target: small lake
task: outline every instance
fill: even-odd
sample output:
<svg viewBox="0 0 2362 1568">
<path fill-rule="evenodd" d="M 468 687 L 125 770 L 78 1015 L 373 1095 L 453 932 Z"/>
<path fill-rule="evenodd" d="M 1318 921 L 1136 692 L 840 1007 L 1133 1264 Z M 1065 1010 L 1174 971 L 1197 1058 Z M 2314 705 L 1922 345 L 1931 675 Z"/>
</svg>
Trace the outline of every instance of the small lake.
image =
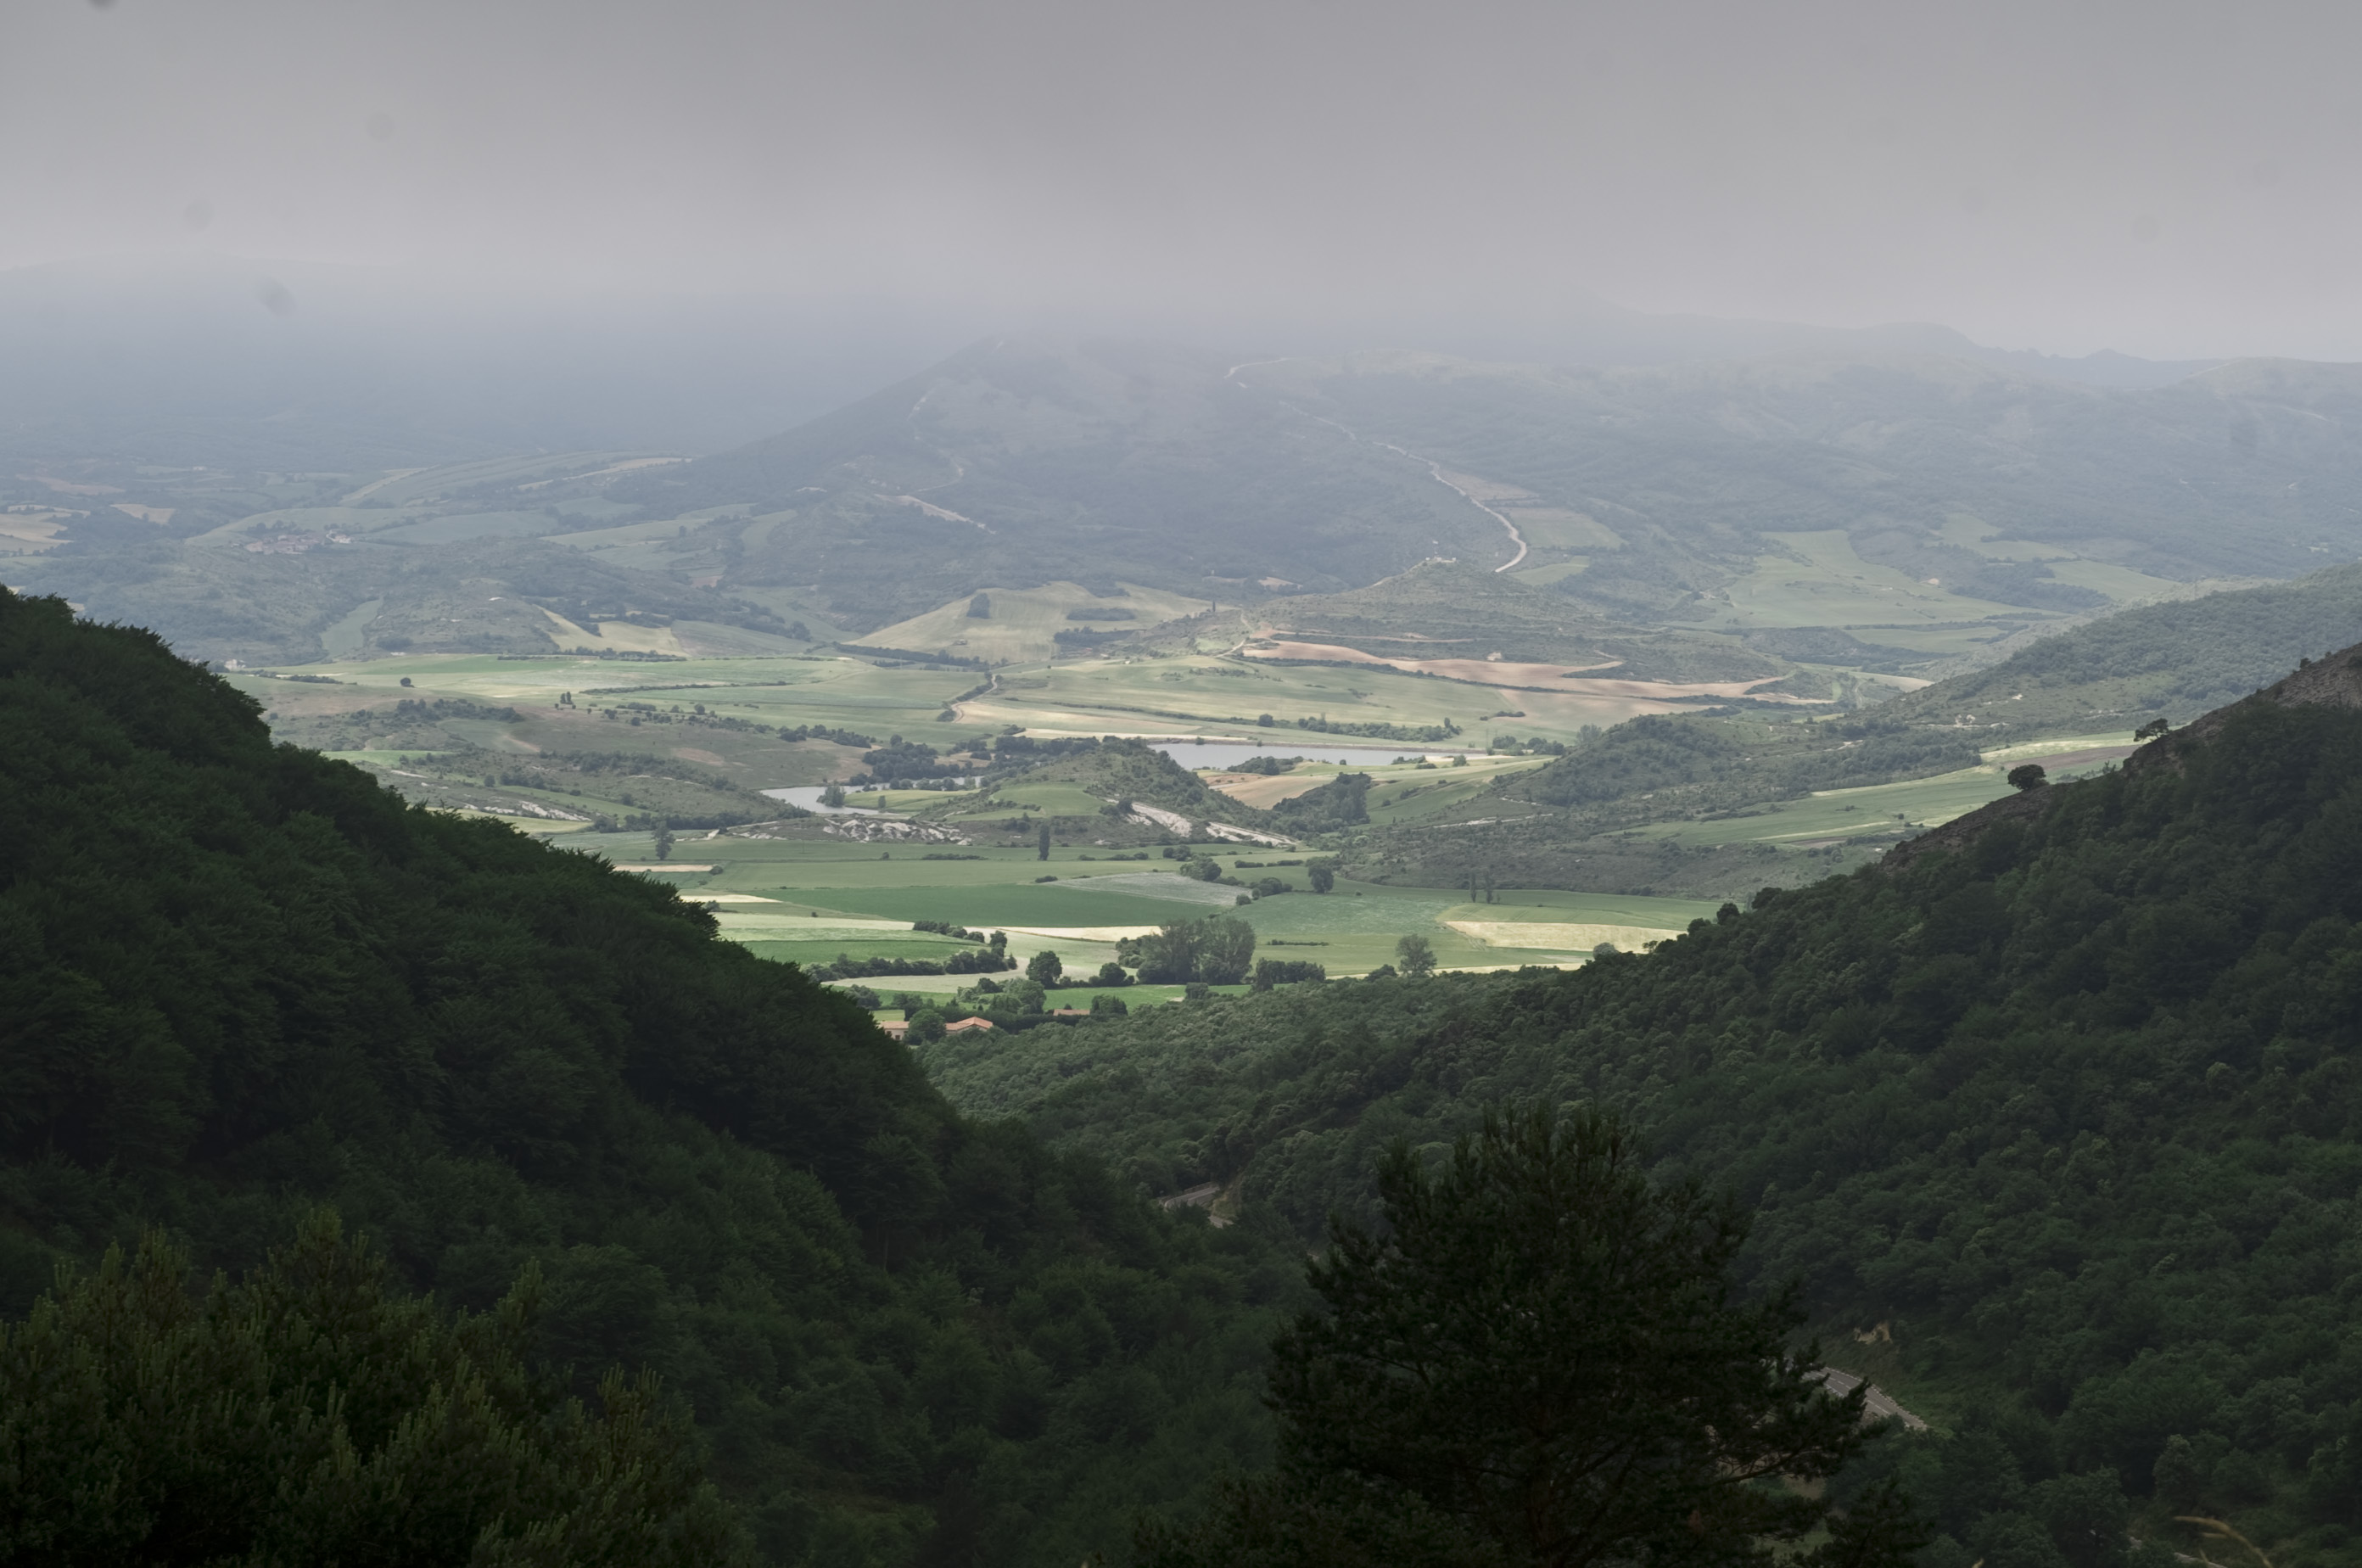
<svg viewBox="0 0 2362 1568">
<path fill-rule="evenodd" d="M 889 815 L 878 810 L 850 805 L 836 807 L 824 806 L 821 801 L 825 786 L 766 789 L 758 791 L 761 795 L 822 815 Z M 847 791 L 848 801 L 861 799 L 858 791 Z"/>
</svg>

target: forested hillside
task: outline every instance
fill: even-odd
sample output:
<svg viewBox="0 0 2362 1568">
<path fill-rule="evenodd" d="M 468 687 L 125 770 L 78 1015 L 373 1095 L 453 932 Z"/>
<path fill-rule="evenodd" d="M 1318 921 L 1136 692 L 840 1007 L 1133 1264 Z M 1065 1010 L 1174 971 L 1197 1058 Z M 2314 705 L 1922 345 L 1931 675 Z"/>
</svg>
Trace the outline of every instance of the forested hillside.
<svg viewBox="0 0 2362 1568">
<path fill-rule="evenodd" d="M 2047 810 L 1996 823 L 1966 846 L 1734 906 L 1649 955 L 1612 956 L 1577 972 L 1307 987 L 1025 1036 L 998 1055 L 941 1060 L 937 1078 L 958 1103 L 1021 1111 L 1061 1143 L 1107 1150 L 1151 1184 L 1216 1180 L 1316 1236 L 1331 1209 L 1368 1217 L 1376 1156 L 1391 1138 L 1440 1145 L 1501 1095 L 1595 1100 L 1638 1118 L 1668 1166 L 1699 1172 L 1760 1207 L 1748 1264 L 1757 1279 L 1801 1276 L 1842 1364 L 1876 1375 L 1937 1423 L 1938 1436 L 1894 1452 L 1942 1529 L 1930 1568 L 2115 1562 L 2125 1529 L 2174 1540 L 2176 1515 L 2227 1515 L 2279 1564 L 2354 1562 L 2362 1540 L 2362 712 L 2254 701 L 2158 763 L 2048 790 Z"/>
<path fill-rule="evenodd" d="M 1960 719 L 1981 727 L 2029 731 L 2131 727 L 2158 716 L 2178 725 L 2276 680 L 2301 658 L 2347 646 L 2362 635 L 2362 565 L 2326 569 L 2291 581 L 2128 610 L 2036 642 L 1990 668 L 1946 679 L 1893 702 L 1882 715 L 1899 722 L 1924 723 Z"/>
<path fill-rule="evenodd" d="M 1243 1226 L 1220 1231 L 1157 1212 L 1089 1158 L 1049 1154 L 1022 1128 L 964 1121 L 853 1003 L 714 937 L 712 919 L 666 889 L 494 825 L 407 807 L 357 769 L 271 741 L 252 702 L 140 631 L 75 622 L 63 603 L 0 594 L 0 1268 L 10 1316 L 49 1285 L 52 1268 L 161 1224 L 189 1240 L 199 1267 L 251 1265 L 323 1201 L 387 1250 L 398 1284 L 480 1311 L 537 1263 L 545 1306 L 529 1347 L 588 1394 L 613 1364 L 650 1368 L 694 1410 L 714 1474 L 762 1555 L 776 1562 L 1067 1563 L 1122 1545 L 1135 1507 L 1183 1497 L 1219 1463 L 1258 1463 L 1269 1439 L 1254 1394 L 1273 1307 L 1297 1287 L 1295 1258 Z"/>
</svg>

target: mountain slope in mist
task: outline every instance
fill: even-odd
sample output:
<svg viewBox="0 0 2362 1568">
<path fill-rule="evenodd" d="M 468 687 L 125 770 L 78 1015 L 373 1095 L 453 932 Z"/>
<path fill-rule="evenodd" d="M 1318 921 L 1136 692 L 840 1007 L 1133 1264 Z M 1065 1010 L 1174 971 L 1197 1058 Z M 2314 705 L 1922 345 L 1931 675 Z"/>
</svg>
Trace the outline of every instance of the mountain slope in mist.
<svg viewBox="0 0 2362 1568">
<path fill-rule="evenodd" d="M 1063 577 L 1087 581 L 1123 578 L 1217 596 L 1290 586 L 1346 589 L 1399 571 L 1431 555 L 1480 554 L 1497 565 L 1514 553 L 1501 525 L 1402 457 L 1374 449 L 1239 384 L 1221 356 L 1168 346 L 1021 337 L 990 340 L 845 409 L 766 442 L 614 486 L 616 498 L 668 512 L 747 502 L 758 513 L 791 512 L 746 549 L 734 582 L 819 585 L 855 617 L 911 613 L 978 587 Z"/>
<path fill-rule="evenodd" d="M 2362 479 L 2362 367 L 2235 361 L 2162 387 L 2109 390 L 1960 358 L 1917 354 L 1799 356 L 1636 370 L 1555 370 L 1409 353 L 1253 361 L 1141 344 L 1017 338 L 988 341 L 863 402 L 767 441 L 615 487 L 654 514 L 734 503 L 783 517 L 734 570 L 734 581 L 820 586 L 841 611 L 862 620 L 982 587 L 1052 575 L 1126 577 L 1196 592 L 1332 591 L 1374 581 L 1433 555 L 1526 573 L 1615 617 L 1741 628 L 1992 622 L 1997 635 L 2017 624 L 2155 596 L 2194 580 L 2287 577 L 2362 553 L 2362 513 L 2344 502 Z M 1897 622 L 1873 603 L 1844 603 L 1848 574 L 1918 602 Z M 1747 580 L 1784 561 L 1809 568 L 1778 593 Z"/>
</svg>

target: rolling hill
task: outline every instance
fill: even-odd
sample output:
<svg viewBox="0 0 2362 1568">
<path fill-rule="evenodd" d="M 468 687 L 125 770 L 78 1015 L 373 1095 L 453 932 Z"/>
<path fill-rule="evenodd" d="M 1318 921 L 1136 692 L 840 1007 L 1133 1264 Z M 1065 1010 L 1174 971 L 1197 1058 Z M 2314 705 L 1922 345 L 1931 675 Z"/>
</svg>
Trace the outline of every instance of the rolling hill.
<svg viewBox="0 0 2362 1568">
<path fill-rule="evenodd" d="M 2362 638 L 2362 565 L 2325 569 L 2292 581 L 2212 594 L 2197 599 L 2128 610 L 2034 642 L 1998 665 L 1937 682 L 1892 703 L 1882 714 L 1909 723 L 1957 724 L 2029 734 L 2135 726 L 2158 717 L 2177 724 L 2259 690 L 2299 662 Z"/>
<path fill-rule="evenodd" d="M 1977 358 L 1891 351 L 1575 371 L 1403 353 L 1255 361 L 1146 344 L 1015 337 L 992 339 L 833 415 L 739 450 L 619 481 L 614 493 L 659 513 L 726 506 L 793 511 L 732 569 L 746 584 L 815 583 L 848 617 L 899 619 L 980 587 L 1106 574 L 1214 596 L 1349 591 L 1434 555 L 1514 571 L 1609 616 L 1743 631 L 1833 627 L 1934 658 L 2063 614 L 2171 593 L 2195 580 L 2284 577 L 2362 551 L 2362 519 L 2339 501 L 2361 473 L 2362 369 L 2236 360 L 2159 387 L 2110 388 L 2058 380 Z"/>
<path fill-rule="evenodd" d="M 667 513 L 739 503 L 795 513 L 747 550 L 733 579 L 753 584 L 818 583 L 846 613 L 898 620 L 977 589 L 1062 577 L 1094 585 L 1121 578 L 1209 596 L 1263 597 L 1275 586 L 1352 587 L 1402 569 L 1430 555 L 1482 551 L 1507 559 L 1501 526 L 1403 460 L 1279 409 L 1232 381 L 1221 356 L 1165 346 L 1115 342 L 1069 343 L 1024 337 L 990 340 L 841 411 L 766 442 L 616 485 L 616 495 Z"/>
<path fill-rule="evenodd" d="M 814 641 L 878 638 L 894 626 L 954 641 L 975 593 L 1066 595 L 997 657 L 1117 643 L 1150 622 L 1055 624 L 1123 585 L 1286 627 L 1293 599 L 1337 600 L 1440 560 L 1537 591 L 1512 619 L 1593 633 L 1709 635 L 1773 662 L 1895 676 L 1986 661 L 2036 632 L 2122 606 L 2287 577 L 2362 554 L 2362 517 L 2344 503 L 2361 474 L 2362 370 L 2344 366 L 2235 360 L 2162 383 L 2100 386 L 1924 332 L 1757 357 L 1611 369 L 1554 369 L 1399 351 L 1315 359 L 1040 334 L 996 337 L 784 434 L 691 461 L 624 447 L 476 457 L 434 468 L 297 472 L 149 462 L 135 452 L 34 460 L 1 480 L 9 580 L 161 628 L 197 655 L 290 659 L 390 647 L 344 623 L 380 600 L 381 633 L 426 646 L 518 652 L 544 639 L 520 597 L 569 617 L 606 602 L 775 634 L 801 622 Z M 522 578 L 560 575 L 559 551 L 610 580 L 597 590 L 543 590 Z M 483 558 L 502 547 L 520 569 L 485 574 Z"/>
</svg>

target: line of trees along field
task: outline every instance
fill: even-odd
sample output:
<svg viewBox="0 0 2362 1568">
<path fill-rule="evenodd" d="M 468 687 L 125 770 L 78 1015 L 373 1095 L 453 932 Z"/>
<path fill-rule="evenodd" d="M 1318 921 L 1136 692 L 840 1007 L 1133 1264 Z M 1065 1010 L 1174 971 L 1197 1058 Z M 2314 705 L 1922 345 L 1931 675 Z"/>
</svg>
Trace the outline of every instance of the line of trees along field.
<svg viewBox="0 0 2362 1568">
<path fill-rule="evenodd" d="M 1618 1108 L 1644 1127 L 1664 1167 L 1729 1186 L 1759 1212 L 1741 1268 L 1759 1284 L 1798 1277 L 1819 1322 L 1863 1336 L 1832 1354 L 1905 1386 L 1940 1430 L 1884 1451 L 1939 1528 L 1923 1568 L 2104 1568 L 2125 1558 L 2130 1533 L 2197 1544 L 2175 1517 L 2228 1517 L 2283 1567 L 2362 1556 L 2362 712 L 2253 705 L 2167 766 L 2050 788 L 2047 812 L 1990 830 L 1967 848 L 1734 905 L 1650 955 L 1612 956 L 1577 972 L 1367 981 L 1156 1010 L 930 1062 L 956 1104 L 1023 1115 L 1056 1146 L 1099 1150 L 1153 1187 L 1218 1180 L 1318 1240 L 1333 1212 L 1367 1225 L 1379 1215 L 1374 1176 L 1391 1140 L 1439 1150 L 1507 1094 Z"/>
</svg>

